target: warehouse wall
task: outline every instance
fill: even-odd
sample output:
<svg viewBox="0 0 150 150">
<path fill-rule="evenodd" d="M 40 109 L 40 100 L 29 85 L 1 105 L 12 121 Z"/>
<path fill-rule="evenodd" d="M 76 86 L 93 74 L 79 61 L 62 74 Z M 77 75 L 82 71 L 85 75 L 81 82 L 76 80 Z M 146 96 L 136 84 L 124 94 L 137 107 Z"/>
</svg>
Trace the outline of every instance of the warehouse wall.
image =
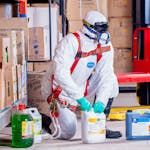
<svg viewBox="0 0 150 150">
<path fill-rule="evenodd" d="M 110 31 L 111 36 L 111 40 L 115 50 L 114 64 L 114 68 L 116 73 L 128 72 L 132 71 L 132 1 L 130 0 L 109 0 L 108 7 L 107 6 L 108 12 L 108 18 L 110 25 L 109 31 Z"/>
<path fill-rule="evenodd" d="M 82 26 L 82 20 L 84 17 L 87 11 L 92 10 L 97 10 L 103 13 L 108 19 L 110 25 L 109 30 L 109 31 L 111 35 L 111 40 L 115 51 L 114 64 L 114 69 L 116 73 L 127 72 L 133 71 L 132 70 L 132 1 L 130 0 L 66 0 L 66 15 L 68 23 L 68 32 L 74 32 L 81 28 Z M 41 63 L 40 66 L 44 66 L 39 68 L 42 68 L 40 69 L 39 70 L 36 63 L 30 63 L 29 66 L 29 71 L 34 71 L 45 70 L 49 64 L 45 63 Z M 58 30 L 57 41 L 58 42 L 61 38 L 62 32 L 61 34 L 62 25 L 61 16 L 57 16 L 58 23 L 57 32 Z M 37 6 L 35 3 L 34 7 Z M 53 53 L 54 55 L 54 51 L 53 49 Z M 72 6 L 74 7 L 69 7 Z"/>
<path fill-rule="evenodd" d="M 132 20 L 132 12 L 131 0 L 67 0 L 66 9 L 66 13 L 68 21 L 68 32 L 73 32 L 81 28 L 82 26 L 82 20 L 87 12 L 90 10 L 97 10 L 101 12 L 107 17 L 110 24 L 109 31 L 111 35 L 111 40 L 115 50 L 114 64 L 114 68 L 116 73 L 124 72 L 128 72 L 132 71 Z M 74 6 L 75 7 L 70 7 L 70 6 Z"/>
</svg>

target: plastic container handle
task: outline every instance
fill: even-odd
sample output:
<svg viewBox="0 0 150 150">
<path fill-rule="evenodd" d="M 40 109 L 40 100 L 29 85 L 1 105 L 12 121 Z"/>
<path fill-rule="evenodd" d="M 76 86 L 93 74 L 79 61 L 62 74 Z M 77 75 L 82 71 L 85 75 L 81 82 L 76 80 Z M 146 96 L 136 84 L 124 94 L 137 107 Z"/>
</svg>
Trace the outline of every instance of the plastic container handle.
<svg viewBox="0 0 150 150">
<path fill-rule="evenodd" d="M 33 113 L 31 114 L 35 113 L 39 114 L 38 110 L 36 109 L 38 108 L 28 108 L 29 113 Z"/>
</svg>

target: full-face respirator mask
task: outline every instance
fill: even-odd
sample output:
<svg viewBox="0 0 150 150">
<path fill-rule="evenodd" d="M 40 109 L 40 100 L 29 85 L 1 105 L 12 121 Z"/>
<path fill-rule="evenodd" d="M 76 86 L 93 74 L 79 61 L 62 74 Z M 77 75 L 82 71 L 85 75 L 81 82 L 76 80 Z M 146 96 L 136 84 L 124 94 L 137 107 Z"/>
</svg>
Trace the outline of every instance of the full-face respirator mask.
<svg viewBox="0 0 150 150">
<path fill-rule="evenodd" d="M 95 37 L 89 37 L 91 36 L 85 33 L 85 35 L 91 39 L 92 39 L 98 42 L 103 45 L 103 44 L 107 44 L 110 40 L 110 35 L 107 30 L 109 26 L 108 22 L 97 22 L 93 25 L 89 24 L 87 21 L 83 20 L 83 26 L 86 28 L 92 33 L 96 35 Z"/>
</svg>

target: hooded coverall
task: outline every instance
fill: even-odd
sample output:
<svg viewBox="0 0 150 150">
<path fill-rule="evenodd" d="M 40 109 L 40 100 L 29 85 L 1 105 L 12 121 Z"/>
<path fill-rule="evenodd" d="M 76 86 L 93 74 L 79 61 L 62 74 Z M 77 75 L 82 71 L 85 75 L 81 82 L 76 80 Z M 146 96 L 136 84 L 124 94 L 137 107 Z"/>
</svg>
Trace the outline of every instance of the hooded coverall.
<svg viewBox="0 0 150 150">
<path fill-rule="evenodd" d="M 90 75 L 89 83 L 87 89 L 87 93 L 86 98 L 91 101 L 95 98 L 95 101 L 100 101 L 106 106 L 109 98 L 116 97 L 118 94 L 118 84 L 117 79 L 114 73 L 113 66 L 113 60 L 114 50 L 110 41 L 108 44 L 101 45 L 101 47 L 110 46 L 110 51 L 103 52 L 100 60 L 97 64 L 97 55 L 91 55 L 87 57 L 81 58 L 77 64 L 71 75 L 70 69 L 75 60 L 75 57 L 78 51 L 79 43 L 76 37 L 71 33 L 67 34 L 59 43 L 56 48 L 55 55 L 52 64 L 53 68 L 48 70 L 43 81 L 42 90 L 46 97 L 50 95 L 52 91 L 51 90 L 53 85 L 53 89 L 57 89 L 58 85 L 62 88 L 62 92 L 60 93 L 59 98 L 66 100 L 70 105 L 77 105 L 77 99 L 83 98 L 86 88 L 86 82 Z M 77 125 L 77 121 L 76 117 L 73 112 L 68 109 L 67 110 L 63 108 L 59 107 L 60 111 L 60 115 L 58 119 L 60 123 L 62 129 L 62 133 L 60 138 L 65 139 L 69 139 L 73 137 L 76 132 Z M 98 43 L 93 40 L 89 39 L 84 33 L 92 34 L 84 28 L 76 32 L 80 35 L 80 47 L 82 52 L 89 52 L 97 48 Z M 54 74 L 54 80 L 50 77 Z"/>
</svg>

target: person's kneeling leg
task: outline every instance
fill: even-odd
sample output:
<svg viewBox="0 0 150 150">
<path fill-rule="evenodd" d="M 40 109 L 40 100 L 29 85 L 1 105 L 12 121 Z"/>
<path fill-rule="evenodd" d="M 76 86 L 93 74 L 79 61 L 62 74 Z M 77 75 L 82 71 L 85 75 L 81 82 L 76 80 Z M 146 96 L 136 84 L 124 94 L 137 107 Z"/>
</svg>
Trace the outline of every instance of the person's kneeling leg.
<svg viewBox="0 0 150 150">
<path fill-rule="evenodd" d="M 119 131 L 113 131 L 106 128 L 106 138 L 117 138 L 122 137 L 122 133 Z M 113 98 L 110 98 L 108 101 L 107 106 L 105 108 L 104 112 L 106 116 L 106 118 L 108 118 L 112 104 L 113 100 Z"/>
</svg>

